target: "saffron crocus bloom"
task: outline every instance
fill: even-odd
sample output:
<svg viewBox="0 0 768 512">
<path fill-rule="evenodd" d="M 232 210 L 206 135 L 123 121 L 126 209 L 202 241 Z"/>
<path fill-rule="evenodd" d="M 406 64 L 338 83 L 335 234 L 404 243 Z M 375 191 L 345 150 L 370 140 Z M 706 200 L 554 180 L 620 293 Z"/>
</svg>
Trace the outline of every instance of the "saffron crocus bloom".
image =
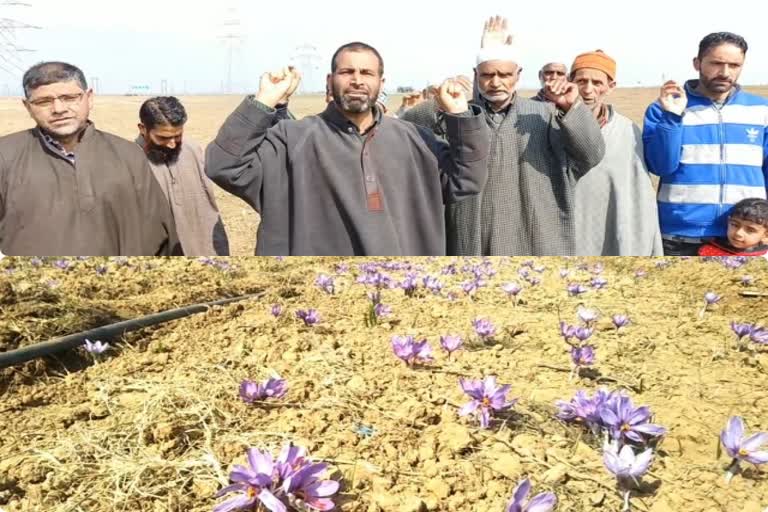
<svg viewBox="0 0 768 512">
<path fill-rule="evenodd" d="M 537 277 L 533 276 L 526 278 L 526 281 L 533 287 L 537 286 L 541 283 L 541 279 Z"/>
<path fill-rule="evenodd" d="M 604 449 L 604 454 L 603 459 L 605 467 L 621 481 L 632 479 L 636 480 L 642 477 L 649 470 L 653 457 L 653 450 L 649 448 L 636 456 L 631 445 L 624 445 L 619 451 L 617 443 L 607 443 Z"/>
<path fill-rule="evenodd" d="M 416 342 L 413 336 L 394 336 L 391 341 L 393 351 L 398 358 L 404 361 L 407 365 L 411 366 L 417 362 L 428 362 L 432 360 L 431 349 L 426 339 Z"/>
<path fill-rule="evenodd" d="M 376 317 L 379 318 L 386 317 L 391 315 L 391 308 L 384 304 L 379 302 L 375 304 L 373 310 Z"/>
<path fill-rule="evenodd" d="M 484 319 L 475 319 L 472 323 L 476 333 L 481 339 L 486 340 L 492 338 L 496 333 L 496 329 L 494 325 L 488 320 Z"/>
<path fill-rule="evenodd" d="M 635 408 L 630 398 L 626 396 L 618 396 L 607 403 L 600 413 L 603 423 L 609 431 L 614 440 L 628 440 L 638 443 L 645 443 L 645 436 L 656 437 L 664 435 L 667 431 L 664 427 L 648 423 L 651 417 L 650 409 L 646 406 Z"/>
<path fill-rule="evenodd" d="M 571 358 L 574 365 L 578 367 L 587 366 L 591 366 L 594 362 L 594 347 L 590 345 L 586 345 L 582 347 L 573 347 L 571 351 Z"/>
<path fill-rule="evenodd" d="M 517 283 L 507 283 L 501 287 L 506 294 L 511 297 L 515 297 L 521 293 L 522 289 Z"/>
<path fill-rule="evenodd" d="M 56 260 L 53 264 L 55 267 L 61 270 L 67 270 L 70 268 L 71 264 L 68 260 L 62 259 L 58 260 Z"/>
<path fill-rule="evenodd" d="M 619 330 L 624 327 L 625 327 L 631 323 L 629 316 L 617 314 L 612 316 L 612 322 L 618 331 Z"/>
<path fill-rule="evenodd" d="M 465 294 L 469 296 L 474 296 L 480 287 L 481 286 L 480 281 L 474 280 L 472 281 L 464 282 L 461 286 Z"/>
<path fill-rule="evenodd" d="M 595 278 L 593 278 L 590 283 L 590 284 L 594 289 L 599 290 L 603 289 L 608 286 L 608 282 L 606 279 L 599 277 Z"/>
<path fill-rule="evenodd" d="M 751 342 L 759 344 L 768 345 L 768 329 L 762 327 L 754 326 L 749 336 Z"/>
<path fill-rule="evenodd" d="M 272 476 L 275 471 L 275 466 L 270 453 L 251 448 L 247 451 L 248 467 L 236 465 L 230 475 L 230 480 L 235 483 L 224 488 L 216 494 L 217 498 L 234 491 L 239 491 L 238 495 L 214 507 L 213 512 L 228 512 L 236 510 L 253 510 L 257 504 L 261 504 L 271 512 L 287 512 L 287 507 L 272 493 L 275 492 Z"/>
<path fill-rule="evenodd" d="M 575 337 L 575 333 L 577 328 L 576 326 L 569 325 L 562 321 L 559 323 L 560 329 L 560 333 L 566 342 L 568 342 Z"/>
<path fill-rule="evenodd" d="M 495 377 L 490 376 L 482 380 L 472 380 L 460 379 L 460 386 L 464 392 L 473 399 L 459 410 L 459 416 L 465 416 L 475 413 L 479 415 L 481 428 L 488 428 L 490 421 L 491 411 L 501 411 L 509 408 L 517 402 L 517 399 L 507 402 L 506 395 L 511 387 L 509 384 L 497 388 Z"/>
<path fill-rule="evenodd" d="M 423 278 L 424 287 L 434 294 L 439 294 L 443 287 L 442 283 L 435 277 L 431 276 L 427 276 Z"/>
<path fill-rule="evenodd" d="M 551 512 L 557 503 L 557 499 L 555 495 L 550 492 L 538 494 L 530 500 L 527 499 L 531 489 L 531 485 L 529 480 L 525 479 L 518 484 L 514 490 L 512 498 L 504 512 Z"/>
<path fill-rule="evenodd" d="M 106 351 L 109 347 L 109 343 L 104 343 L 100 341 L 91 342 L 91 341 L 85 338 L 84 344 L 86 351 L 90 353 L 95 355 L 99 355 Z"/>
<path fill-rule="evenodd" d="M 707 305 L 713 305 L 717 303 L 721 300 L 721 296 L 719 296 L 713 292 L 707 292 L 704 297 L 705 301 Z"/>
<path fill-rule="evenodd" d="M 734 416 L 729 419 L 726 427 L 721 433 L 720 439 L 722 444 L 728 455 L 737 461 L 745 461 L 757 465 L 768 463 L 768 451 L 760 451 L 761 446 L 766 445 L 766 449 L 768 450 L 768 432 L 762 432 L 756 433 L 745 439 L 744 436 L 744 423 L 742 418 L 738 416 Z"/>
<path fill-rule="evenodd" d="M 570 296 L 577 296 L 585 293 L 589 290 L 581 284 L 572 283 L 567 286 L 567 290 Z"/>
<path fill-rule="evenodd" d="M 560 278 L 563 279 L 570 277 L 570 271 L 566 269 L 560 269 L 559 274 Z"/>
<path fill-rule="evenodd" d="M 573 336 L 580 341 L 583 342 L 590 338 L 594 331 L 592 328 L 583 327 L 579 326 L 574 329 Z"/>
<path fill-rule="evenodd" d="M 518 275 L 523 278 L 526 278 L 530 276 L 530 270 L 527 268 L 522 268 L 518 270 Z"/>
<path fill-rule="evenodd" d="M 303 320 L 306 326 L 313 326 L 319 322 L 320 320 L 317 310 L 313 309 L 307 310 L 300 310 L 296 311 L 296 317 L 301 320 Z"/>
<path fill-rule="evenodd" d="M 454 352 L 458 350 L 463 344 L 463 340 L 459 336 L 448 335 L 440 337 L 440 344 L 445 351 L 448 352 L 449 356 Z"/>
<path fill-rule="evenodd" d="M 577 315 L 581 321 L 588 325 L 590 325 L 597 321 L 599 317 L 599 313 L 593 310 L 581 307 L 579 307 Z"/>
<path fill-rule="evenodd" d="M 754 278 L 751 276 L 747 275 L 742 277 L 740 281 L 743 286 L 751 286 L 754 282 Z"/>
<path fill-rule="evenodd" d="M 284 480 L 282 489 L 295 510 L 309 510 L 328 511 L 334 509 L 335 505 L 331 498 L 339 490 L 339 483 L 333 480 L 320 480 L 319 475 L 326 471 L 327 467 L 326 463 L 314 463 L 306 466 Z"/>
<path fill-rule="evenodd" d="M 307 458 L 307 452 L 305 448 L 293 445 L 292 443 L 287 443 L 282 449 L 275 463 L 277 474 L 283 480 L 310 464 Z"/>
<path fill-rule="evenodd" d="M 105 265 L 98 265 L 95 270 L 97 275 L 102 276 L 108 273 L 108 267 Z"/>
<path fill-rule="evenodd" d="M 596 433 L 602 428 L 603 422 L 600 413 L 602 409 L 608 401 L 612 399 L 613 394 L 602 388 L 596 391 L 594 396 L 590 397 L 584 390 L 577 391 L 575 395 L 570 402 L 559 401 L 555 404 L 560 410 L 555 416 L 564 421 L 571 422 L 582 423 Z"/>
<path fill-rule="evenodd" d="M 317 286 L 328 294 L 334 294 L 335 288 L 334 279 L 330 276 L 322 274 L 317 277 L 315 283 Z"/>
<path fill-rule="evenodd" d="M 284 397 L 287 391 L 287 384 L 284 379 L 276 378 L 270 378 L 262 383 L 258 383 L 246 379 L 242 381 L 239 392 L 240 396 L 245 403 L 252 403 L 258 401 L 263 401 L 267 399 L 278 399 Z"/>
<path fill-rule="evenodd" d="M 407 278 L 400 283 L 400 288 L 403 289 L 406 296 L 413 296 L 418 287 L 418 282 L 416 274 L 412 274 L 405 277 Z"/>
<path fill-rule="evenodd" d="M 282 306 L 279 304 L 273 304 L 270 311 L 273 316 L 277 318 L 281 315 L 282 311 Z"/>
</svg>

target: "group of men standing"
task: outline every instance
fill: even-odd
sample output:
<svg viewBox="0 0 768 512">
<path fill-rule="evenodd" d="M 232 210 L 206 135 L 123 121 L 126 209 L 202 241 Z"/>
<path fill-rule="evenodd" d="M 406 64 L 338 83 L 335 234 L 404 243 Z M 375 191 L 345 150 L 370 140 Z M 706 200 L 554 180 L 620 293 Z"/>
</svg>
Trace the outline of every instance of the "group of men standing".
<svg viewBox="0 0 768 512">
<path fill-rule="evenodd" d="M 263 75 L 256 95 L 247 97 L 227 119 L 206 153 L 182 137 L 187 114 L 176 98 L 152 98 L 141 107 L 138 139 L 134 144 L 97 130 L 87 117 L 94 100 L 79 69 L 62 63 L 43 63 L 24 75 L 25 105 L 38 128 L 0 138 L 0 250 L 8 254 L 105 255 L 228 254 L 228 244 L 209 180 L 250 204 L 262 217 L 257 236 L 256 255 L 615 255 L 620 256 L 693 255 L 708 238 L 724 237 L 729 207 L 745 198 L 765 198 L 768 168 L 768 100 L 744 92 L 737 84 L 748 46 L 741 37 L 728 33 L 711 34 L 702 40 L 694 65 L 700 77 L 681 86 L 669 81 L 647 112 L 643 132 L 607 101 L 617 82 L 616 60 L 599 50 L 578 55 L 571 66 L 549 63 L 538 72 L 543 88 L 534 98 L 523 98 L 515 91 L 522 72 L 518 51 L 502 17 L 486 22 L 472 80 L 467 77 L 449 78 L 433 91 L 431 99 L 390 116 L 383 109 L 384 61 L 376 49 L 361 42 L 344 45 L 335 52 L 327 82 L 327 109 L 298 121 L 289 113 L 289 102 L 302 77 L 292 67 Z M 661 177 L 658 195 L 647 171 Z"/>
</svg>

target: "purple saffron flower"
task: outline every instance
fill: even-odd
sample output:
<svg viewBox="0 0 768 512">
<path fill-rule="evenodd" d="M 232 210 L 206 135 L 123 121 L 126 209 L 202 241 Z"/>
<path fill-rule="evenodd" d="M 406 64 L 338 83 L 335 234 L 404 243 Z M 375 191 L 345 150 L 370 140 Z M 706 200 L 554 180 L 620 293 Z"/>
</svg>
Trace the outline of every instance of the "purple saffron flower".
<svg viewBox="0 0 768 512">
<path fill-rule="evenodd" d="M 567 286 L 567 290 L 570 296 L 577 296 L 585 293 L 589 290 L 581 284 L 572 283 Z"/>
<path fill-rule="evenodd" d="M 290 476 L 284 482 L 282 488 L 292 506 L 296 510 L 309 510 L 328 511 L 334 509 L 335 505 L 331 497 L 338 492 L 339 483 L 333 480 L 320 480 L 319 475 L 326 471 L 328 465 L 324 463 L 314 463 L 306 466 Z"/>
<path fill-rule="evenodd" d="M 306 326 L 313 326 L 317 324 L 320 320 L 318 311 L 314 309 L 307 310 L 296 310 L 296 317 L 301 320 L 303 320 Z"/>
<path fill-rule="evenodd" d="M 642 477 L 649 470 L 653 457 L 653 450 L 649 448 L 636 456 L 631 445 L 624 445 L 619 452 L 617 444 L 610 443 L 605 447 L 603 460 L 606 468 L 621 482 L 631 479 L 635 480 Z"/>
<path fill-rule="evenodd" d="M 590 271 L 593 275 L 598 275 L 602 274 L 604 270 L 604 265 L 598 261 Z"/>
<path fill-rule="evenodd" d="M 271 306 L 271 314 L 276 318 L 280 316 L 282 314 L 282 310 L 283 310 L 281 305 L 276 303 Z"/>
<path fill-rule="evenodd" d="M 486 340 L 492 338 L 496 333 L 496 329 L 494 325 L 488 320 L 484 319 L 474 319 L 472 323 L 476 333 L 481 339 Z"/>
<path fill-rule="evenodd" d="M 747 275 L 743 276 L 742 276 L 740 281 L 743 286 L 750 286 L 755 283 L 754 282 L 754 278 L 752 276 Z"/>
<path fill-rule="evenodd" d="M 764 327 L 755 326 L 752 330 L 749 336 L 751 342 L 759 344 L 768 345 L 768 329 L 762 328 Z"/>
<path fill-rule="evenodd" d="M 521 267 L 524 267 L 533 268 L 535 264 L 535 261 L 533 260 L 527 260 L 521 263 Z"/>
<path fill-rule="evenodd" d="M 71 266 L 71 262 L 67 260 L 63 259 L 59 259 L 61 260 L 56 260 L 53 264 L 53 266 L 61 270 L 68 270 Z"/>
<path fill-rule="evenodd" d="M 85 350 L 91 354 L 95 355 L 99 355 L 103 353 L 110 348 L 109 343 L 104 343 L 100 341 L 91 342 L 90 340 L 86 339 L 84 341 Z"/>
<path fill-rule="evenodd" d="M 348 264 L 344 263 L 339 263 L 335 265 L 335 271 L 337 275 L 341 275 L 346 274 L 349 272 L 349 268 Z"/>
<path fill-rule="evenodd" d="M 647 272 L 646 271 L 642 269 L 639 269 L 635 271 L 635 278 L 639 279 L 647 276 Z"/>
<path fill-rule="evenodd" d="M 573 347 L 571 351 L 571 358 L 574 365 L 578 367 L 591 366 L 594 362 L 595 351 L 593 346 L 589 345 L 586 345 L 582 347 Z"/>
<path fill-rule="evenodd" d="M 573 336 L 580 341 L 583 342 L 590 338 L 594 331 L 592 328 L 583 327 L 579 326 L 574 329 Z"/>
<path fill-rule="evenodd" d="M 508 296 L 513 297 L 517 297 L 521 293 L 522 289 L 517 283 L 512 282 L 502 285 L 502 289 Z"/>
<path fill-rule="evenodd" d="M 100 276 L 107 274 L 109 268 L 105 265 L 98 265 L 95 270 L 96 274 Z"/>
<path fill-rule="evenodd" d="M 568 325 L 566 322 L 562 321 L 559 324 L 560 329 L 560 333 L 566 342 L 568 342 L 575 337 L 577 326 Z"/>
<path fill-rule="evenodd" d="M 414 294 L 418 287 L 418 278 L 416 274 L 410 274 L 400 283 L 400 287 L 404 290 L 405 295 L 410 297 Z"/>
<path fill-rule="evenodd" d="M 768 451 L 759 451 L 762 445 L 768 445 L 768 432 L 760 432 L 744 439 L 745 429 L 743 419 L 737 415 L 729 419 L 726 427 L 721 433 L 720 439 L 722 444 L 728 455 L 737 461 L 745 461 L 757 465 L 768 463 Z"/>
<path fill-rule="evenodd" d="M 522 268 L 518 270 L 518 275 L 522 278 L 524 279 L 529 277 L 530 275 L 530 269 L 526 268 Z"/>
<path fill-rule="evenodd" d="M 532 287 L 538 286 L 541 282 L 541 279 L 537 277 L 533 276 L 526 278 L 526 280 Z"/>
<path fill-rule="evenodd" d="M 375 304 L 373 309 L 374 313 L 377 318 L 387 317 L 391 315 L 391 308 L 384 304 L 379 302 Z"/>
<path fill-rule="evenodd" d="M 284 480 L 311 463 L 307 459 L 307 450 L 302 447 L 296 446 L 291 443 L 287 443 L 282 449 L 276 461 L 276 468 L 279 478 Z"/>
<path fill-rule="evenodd" d="M 507 506 L 504 512 L 551 512 L 557 503 L 556 495 L 550 492 L 542 493 L 537 495 L 530 500 L 527 499 L 531 489 L 531 485 L 529 480 L 525 479 L 518 484 L 514 490 L 512 499 Z"/>
<path fill-rule="evenodd" d="M 449 356 L 454 352 L 458 350 L 463 344 L 463 340 L 458 336 L 449 335 L 445 335 L 440 337 L 440 343 L 443 349 L 448 352 Z"/>
<path fill-rule="evenodd" d="M 453 263 L 448 265 L 441 270 L 441 274 L 444 275 L 456 275 L 458 272 L 458 270 L 455 263 Z"/>
<path fill-rule="evenodd" d="M 461 287 L 465 294 L 471 297 L 475 295 L 478 290 L 480 286 L 479 285 L 480 281 L 474 280 L 476 281 L 470 281 L 462 283 Z"/>
<path fill-rule="evenodd" d="M 460 379 L 460 386 L 464 392 L 473 399 L 459 410 L 459 415 L 463 417 L 476 412 L 480 418 L 480 424 L 482 428 L 487 428 L 490 424 L 490 419 L 491 411 L 502 411 L 511 407 L 517 402 L 517 399 L 507 402 L 506 395 L 512 386 L 506 385 L 499 387 L 496 386 L 496 377 L 490 376 L 482 380 L 472 380 Z"/>
<path fill-rule="evenodd" d="M 542 265 L 539 265 L 539 266 L 532 267 L 534 271 L 540 274 L 546 271 L 546 267 Z"/>
<path fill-rule="evenodd" d="M 394 336 L 391 341 L 393 351 L 398 358 L 404 361 L 407 365 L 412 366 L 417 362 L 422 363 L 432 361 L 431 348 L 426 339 L 416 342 L 412 336 Z"/>
<path fill-rule="evenodd" d="M 616 327 L 617 331 L 624 327 L 625 327 L 631 323 L 629 316 L 617 314 L 612 316 L 612 324 Z"/>
<path fill-rule="evenodd" d="M 593 310 L 581 307 L 580 306 L 577 312 L 577 315 L 582 322 L 589 326 L 597 321 L 599 317 L 599 313 Z"/>
<path fill-rule="evenodd" d="M 635 408 L 630 398 L 626 396 L 619 396 L 609 402 L 601 411 L 601 417 L 605 426 L 609 431 L 613 439 L 618 440 L 626 439 L 641 444 L 645 442 L 644 436 L 658 437 L 666 434 L 666 429 L 658 425 L 648 423 L 651 416 L 650 409 L 646 406 Z"/>
<path fill-rule="evenodd" d="M 236 465 L 230 475 L 230 480 L 235 483 L 220 490 L 214 497 L 218 498 L 231 492 L 238 491 L 238 495 L 214 507 L 213 512 L 229 512 L 235 510 L 253 510 L 257 504 L 261 504 L 271 512 L 287 512 L 287 507 L 273 494 L 276 490 L 272 477 L 275 472 L 275 465 L 270 453 L 251 448 L 247 451 L 248 467 Z"/>
<path fill-rule="evenodd" d="M 322 290 L 329 295 L 333 295 L 335 292 L 335 286 L 333 277 L 324 274 L 320 274 L 316 279 L 315 284 Z"/>
<path fill-rule="evenodd" d="M 563 421 L 571 422 L 582 423 L 596 433 L 602 428 L 603 424 L 600 412 L 603 407 L 613 398 L 613 394 L 602 388 L 596 391 L 594 396 L 590 397 L 584 390 L 577 391 L 575 395 L 570 402 L 558 401 L 555 405 L 560 409 L 556 416 Z"/>
<path fill-rule="evenodd" d="M 258 383 L 247 379 L 242 381 L 240 386 L 239 393 L 243 401 L 247 403 L 252 403 L 258 401 L 263 401 L 269 399 L 276 399 L 283 398 L 287 392 L 287 384 L 284 379 L 276 378 L 270 378 L 262 383 Z"/>
<path fill-rule="evenodd" d="M 435 277 L 431 276 L 427 276 L 423 278 L 424 287 L 434 294 L 439 294 L 443 287 L 442 283 Z"/>
<path fill-rule="evenodd" d="M 38 257 L 35 257 L 30 260 L 30 264 L 34 267 L 38 268 L 42 266 L 43 265 L 43 261 L 42 259 Z"/>
<path fill-rule="evenodd" d="M 713 292 L 707 292 L 704 296 L 705 301 L 707 305 L 713 305 L 717 303 L 721 300 L 722 297 L 717 295 Z"/>
<path fill-rule="evenodd" d="M 605 279 L 600 277 L 596 277 L 591 280 L 590 284 L 594 289 L 599 290 L 606 288 L 609 282 Z"/>
</svg>

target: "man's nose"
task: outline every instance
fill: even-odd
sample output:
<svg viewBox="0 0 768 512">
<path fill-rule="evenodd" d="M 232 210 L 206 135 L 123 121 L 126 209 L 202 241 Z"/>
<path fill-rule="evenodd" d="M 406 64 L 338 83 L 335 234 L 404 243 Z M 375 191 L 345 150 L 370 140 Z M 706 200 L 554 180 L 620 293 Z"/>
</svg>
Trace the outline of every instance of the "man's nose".
<svg viewBox="0 0 768 512">
<path fill-rule="evenodd" d="M 55 98 L 52 105 L 52 111 L 55 113 L 62 113 L 67 111 L 68 109 L 64 102 L 58 98 Z"/>
</svg>

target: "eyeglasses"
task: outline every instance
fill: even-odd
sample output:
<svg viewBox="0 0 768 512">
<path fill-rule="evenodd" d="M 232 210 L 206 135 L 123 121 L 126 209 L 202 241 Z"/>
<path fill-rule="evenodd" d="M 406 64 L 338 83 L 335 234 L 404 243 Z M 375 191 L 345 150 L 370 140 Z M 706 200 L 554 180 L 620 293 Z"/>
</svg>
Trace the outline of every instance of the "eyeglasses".
<svg viewBox="0 0 768 512">
<path fill-rule="evenodd" d="M 65 107 L 72 107 L 78 105 L 86 93 L 82 92 L 75 94 L 69 94 L 52 97 L 44 97 L 33 100 L 29 100 L 28 103 L 39 108 L 51 108 L 58 99 Z"/>
</svg>

